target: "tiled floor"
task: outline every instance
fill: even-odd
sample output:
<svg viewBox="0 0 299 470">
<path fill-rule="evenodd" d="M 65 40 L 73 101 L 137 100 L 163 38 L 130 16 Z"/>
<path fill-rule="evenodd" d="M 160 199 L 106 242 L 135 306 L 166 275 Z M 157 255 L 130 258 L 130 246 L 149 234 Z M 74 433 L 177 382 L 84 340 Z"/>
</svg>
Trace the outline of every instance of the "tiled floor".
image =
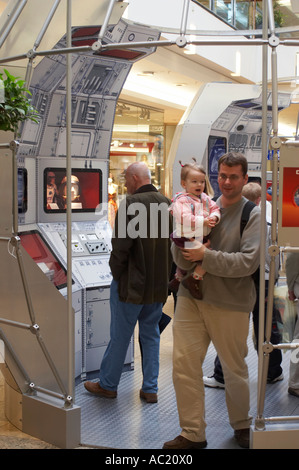
<svg viewBox="0 0 299 470">
<path fill-rule="evenodd" d="M 85 391 L 83 383 L 77 386 L 75 392 L 75 403 L 81 407 L 81 448 L 144 449 L 161 449 L 163 442 L 176 436 L 180 431 L 172 380 L 172 322 L 161 335 L 161 342 L 159 388 L 159 400 L 157 405 L 149 405 L 139 400 L 139 391 L 141 383 L 140 357 L 139 348 L 137 342 L 135 348 L 135 367 L 133 371 L 123 373 L 118 391 L 118 396 L 116 400 L 109 400 L 92 396 Z M 206 389 L 206 414 L 208 449 L 237 449 L 238 447 L 233 437 L 232 429 L 229 425 L 225 402 L 224 390 Z M 273 385 L 267 385 L 264 416 L 293 416 L 299 414 L 299 398 L 288 395 L 288 372 L 290 353 L 286 352 L 283 357 L 284 380 Z M 22 433 L 6 420 L 4 410 L 4 382 L 0 372 L 0 449 L 54 449 L 55 447 Z M 251 405 L 251 414 L 255 419 L 257 406 L 257 354 L 254 350 L 251 335 L 248 339 L 249 352 L 247 360 L 250 375 Z M 211 344 L 204 365 L 204 372 L 207 376 L 212 372 L 215 352 Z M 165 313 L 173 316 L 173 303 L 170 299 L 164 309 Z"/>
<path fill-rule="evenodd" d="M 141 376 L 138 344 L 135 348 L 135 371 L 123 373 L 118 390 L 118 396 L 116 400 L 108 400 L 92 396 L 84 390 L 83 383 L 76 387 L 76 399 L 82 411 L 82 423 L 81 434 L 82 444 L 109 446 L 115 449 L 161 449 L 164 442 L 173 438 L 180 433 L 175 397 L 172 380 L 172 328 L 170 324 L 162 334 L 161 339 L 159 389 L 159 399 L 157 405 L 148 405 L 140 401 L 138 394 L 141 383 Z M 211 389 L 205 388 L 205 396 L 208 449 L 240 449 L 233 437 L 233 431 L 228 421 L 224 390 Z M 264 417 L 283 416 L 299 415 L 299 399 L 291 396 L 287 393 L 288 381 L 289 353 L 284 353 L 283 358 L 284 380 L 275 384 L 267 385 Z M 258 361 L 251 334 L 248 338 L 249 353 L 247 359 L 250 378 L 251 408 L 250 412 L 255 420 L 257 407 L 257 375 Z M 204 364 L 204 375 L 210 375 L 213 371 L 213 365 L 215 357 L 214 345 L 210 345 Z M 173 305 L 170 300 L 164 308 L 165 313 L 172 314 Z"/>
</svg>

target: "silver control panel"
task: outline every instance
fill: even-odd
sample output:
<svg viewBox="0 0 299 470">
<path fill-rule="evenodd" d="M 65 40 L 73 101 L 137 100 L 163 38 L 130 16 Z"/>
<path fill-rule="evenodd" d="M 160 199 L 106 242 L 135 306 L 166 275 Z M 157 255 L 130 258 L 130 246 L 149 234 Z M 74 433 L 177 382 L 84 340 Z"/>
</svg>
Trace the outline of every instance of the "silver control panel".
<svg viewBox="0 0 299 470">
<path fill-rule="evenodd" d="M 84 289 L 104 286 L 110 286 L 112 278 L 109 265 L 109 261 L 111 250 L 111 239 L 112 233 L 110 225 L 107 221 L 100 221 L 96 222 L 72 222 L 71 243 L 73 261 L 72 266 L 73 274 Z M 67 259 L 67 232 L 66 223 L 46 223 L 38 225 L 46 239 L 53 248 L 66 267 Z"/>
</svg>

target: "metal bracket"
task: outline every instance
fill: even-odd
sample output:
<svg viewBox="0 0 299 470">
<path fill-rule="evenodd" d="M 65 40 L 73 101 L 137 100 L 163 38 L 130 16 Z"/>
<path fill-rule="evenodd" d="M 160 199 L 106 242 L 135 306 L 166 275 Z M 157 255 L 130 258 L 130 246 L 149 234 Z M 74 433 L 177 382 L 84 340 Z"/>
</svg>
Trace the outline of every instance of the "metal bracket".
<svg viewBox="0 0 299 470">
<path fill-rule="evenodd" d="M 32 382 L 30 383 L 29 384 L 29 393 L 32 395 L 37 395 L 35 388 L 35 384 Z"/>
<path fill-rule="evenodd" d="M 272 35 L 269 39 L 269 45 L 273 47 L 277 47 L 279 45 L 280 41 L 278 37 L 274 35 Z"/>
<path fill-rule="evenodd" d="M 73 397 L 69 395 L 68 394 L 65 398 L 65 405 L 66 407 L 73 406 Z"/>
<path fill-rule="evenodd" d="M 272 343 L 266 342 L 264 343 L 262 348 L 264 353 L 266 354 L 270 354 L 273 350 L 274 349 Z"/>
<path fill-rule="evenodd" d="M 32 49 L 28 51 L 27 54 L 26 53 L 28 59 L 33 59 L 35 58 L 37 54 L 35 50 L 33 49 Z"/>
<path fill-rule="evenodd" d="M 14 140 L 10 142 L 9 147 L 11 151 L 16 151 L 19 146 L 19 142 L 15 140 Z"/>
<path fill-rule="evenodd" d="M 261 431 L 265 430 L 265 421 L 263 417 L 257 417 L 255 420 L 255 429 L 259 431 Z"/>
<path fill-rule="evenodd" d="M 91 47 L 93 51 L 99 51 L 102 47 L 102 43 L 101 41 L 97 41 L 93 43 Z"/>
<path fill-rule="evenodd" d="M 16 236 L 12 236 L 10 239 L 10 241 L 11 245 L 18 248 L 21 242 L 21 240 L 19 236 L 15 235 Z"/>
<path fill-rule="evenodd" d="M 281 146 L 281 139 L 279 137 L 275 136 L 276 137 L 272 137 L 270 140 L 271 147 L 274 149 L 279 149 Z"/>
<path fill-rule="evenodd" d="M 38 324 L 34 324 L 30 327 L 30 331 L 34 334 L 37 334 L 39 331 L 39 326 Z"/>
<path fill-rule="evenodd" d="M 268 252 L 270 256 L 276 256 L 280 254 L 280 248 L 276 245 L 272 245 L 268 248 Z"/>
<path fill-rule="evenodd" d="M 176 40 L 176 42 L 175 40 L 177 46 L 181 48 L 185 47 L 187 43 L 187 41 L 185 37 L 186 36 L 179 36 Z"/>
</svg>

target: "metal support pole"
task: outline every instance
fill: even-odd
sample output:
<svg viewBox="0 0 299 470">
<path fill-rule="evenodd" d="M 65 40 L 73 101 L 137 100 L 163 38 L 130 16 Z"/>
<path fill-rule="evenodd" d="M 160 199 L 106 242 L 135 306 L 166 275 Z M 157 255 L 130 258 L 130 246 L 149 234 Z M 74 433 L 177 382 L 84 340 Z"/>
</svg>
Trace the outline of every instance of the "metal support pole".
<svg viewBox="0 0 299 470">
<path fill-rule="evenodd" d="M 284 252 L 299 252 L 299 247 L 283 247 L 282 250 Z"/>
<path fill-rule="evenodd" d="M 71 142 L 72 108 L 72 55 L 67 53 L 66 62 L 67 66 L 66 83 L 66 141 L 67 167 L 66 171 L 67 179 L 67 261 L 67 296 L 68 318 L 68 343 L 69 347 L 68 354 L 68 388 L 70 396 L 74 396 L 74 317 L 72 305 L 72 225 L 71 202 L 71 191 L 72 155 Z M 72 15 L 71 6 L 71 0 L 67 0 L 67 46 L 71 48 L 71 19 Z"/>
<path fill-rule="evenodd" d="M 16 250 L 16 256 L 18 263 L 20 272 L 26 300 L 29 316 L 32 324 L 35 324 L 36 322 L 34 310 L 30 294 L 29 286 L 28 285 L 24 267 L 22 255 L 20 248 L 20 238 L 17 236 L 15 236 L 11 238 L 11 242 L 12 246 L 14 246 Z"/>
<path fill-rule="evenodd" d="M 114 5 L 115 4 L 117 0 L 110 0 L 110 1 L 106 14 L 105 18 L 100 30 L 98 37 L 98 42 L 102 44 L 102 40 L 106 32 L 113 9 Z"/>
<path fill-rule="evenodd" d="M 299 416 L 279 416 L 275 417 L 265 418 L 265 421 L 273 423 L 274 422 L 292 421 L 299 421 Z"/>
<path fill-rule="evenodd" d="M 267 106 L 268 92 L 267 88 L 268 76 L 268 44 L 264 44 L 262 51 L 262 139 L 261 180 L 262 191 L 261 206 L 261 239 L 265 239 L 266 227 L 266 181 L 268 144 L 267 127 Z M 262 345 L 264 341 L 265 301 L 265 273 L 264 269 L 260 269 L 260 281 L 259 304 L 259 325 L 258 350 L 259 361 L 258 362 L 258 401 L 260 400 L 263 374 L 262 366 L 263 364 L 263 354 Z M 267 29 L 268 25 L 267 18 L 267 6 L 265 2 L 263 2 L 263 39 L 266 39 L 267 35 Z M 265 245 L 261 243 L 260 250 L 260 266 L 265 266 Z"/>
<path fill-rule="evenodd" d="M 1 38 L 4 32 L 9 25 L 11 21 L 11 19 L 15 12 L 18 6 L 17 1 L 19 0 L 15 0 L 15 4 L 12 10 L 8 15 L 6 12 L 6 20 L 5 20 L 3 25 L 1 29 L 0 30 L 0 38 Z M 4 17 L 4 13 L 3 11 L 3 15 Z"/>
<path fill-rule="evenodd" d="M 13 233 L 15 236 L 18 232 L 18 173 L 16 155 L 16 151 L 19 145 L 18 141 L 15 140 L 10 143 L 10 148 L 12 152 L 12 200 L 13 208 L 12 206 L 13 214 L 13 220 L 12 225 L 13 229 Z"/>
<path fill-rule="evenodd" d="M 92 50 L 92 46 L 83 46 L 81 47 L 65 48 L 50 50 L 41 51 L 37 51 L 33 52 L 32 50 L 18 55 L 7 57 L 0 59 L 0 64 L 2 63 L 6 64 L 7 62 L 11 62 L 23 59 L 27 59 L 29 57 L 36 58 L 34 57 L 41 56 L 58 55 L 65 54 L 73 52 L 77 53 L 82 52 L 88 52 Z"/>
<path fill-rule="evenodd" d="M 153 47 L 166 47 L 176 45 L 183 47 L 190 44 L 204 47 L 209 46 L 259 46 L 268 45 L 269 41 L 266 39 L 240 39 L 236 40 L 224 39 L 197 39 L 187 40 L 185 37 L 181 36 L 176 40 L 146 41 L 121 43 L 122 48 L 126 48 Z M 96 51 L 100 49 L 106 51 L 119 48 L 119 43 L 114 43 L 102 45 L 98 42 L 96 42 L 91 46 L 71 47 L 51 50 L 37 51 L 31 51 L 17 55 L 3 58 L 0 59 L 0 64 L 28 58 L 32 55 L 34 57 L 40 56 L 57 55 L 63 54 Z M 272 40 L 277 42 L 273 45 L 282 45 L 299 47 L 299 40 L 284 40 L 278 41 L 277 36 L 273 36 Z M 201 36 L 209 36 L 209 33 L 203 32 L 202 31 Z M 196 36 L 196 31 L 191 33 Z"/>
<path fill-rule="evenodd" d="M 267 18 L 268 18 L 270 34 L 272 35 L 275 34 L 275 27 L 274 14 L 272 0 L 267 0 L 268 13 Z"/>
<path fill-rule="evenodd" d="M 0 328 L 0 337 L 4 342 L 5 346 L 9 352 L 18 368 L 20 372 L 21 372 L 31 391 L 34 389 L 37 391 L 41 391 L 46 394 L 60 398 L 65 400 L 65 406 L 72 405 L 72 396 L 68 395 L 63 383 L 61 379 L 54 363 L 45 345 L 37 324 L 31 325 L 5 319 L 0 318 L 0 323 L 30 331 L 35 335 L 40 347 L 51 370 L 63 395 L 60 395 L 47 389 L 42 388 L 34 385 L 31 381 L 26 371 L 22 365 L 2 330 Z"/>
<path fill-rule="evenodd" d="M 23 324 L 19 322 L 15 322 L 10 320 L 0 319 L 0 323 L 10 324 L 9 325 L 26 329 L 30 331 L 35 335 L 41 349 L 58 384 L 65 398 L 65 405 L 69 406 L 72 402 L 70 393 L 67 392 L 61 379 L 54 363 L 45 345 L 42 337 L 40 333 L 39 326 L 36 322 L 35 317 L 33 306 L 31 299 L 30 292 L 26 277 L 23 263 L 22 254 L 20 248 L 20 238 L 17 236 L 11 238 L 11 243 L 16 249 L 16 256 L 18 263 L 25 295 L 26 301 L 31 322 L 31 325 Z M 71 330 L 72 333 L 71 338 L 73 338 L 73 330 Z"/>
<path fill-rule="evenodd" d="M 275 277 L 275 257 L 279 254 L 279 250 L 277 246 L 277 197 L 278 160 L 277 151 L 280 145 L 280 141 L 277 137 L 278 131 L 278 97 L 277 74 L 277 59 L 276 48 L 279 43 L 278 39 L 275 35 L 275 28 L 272 2 L 269 0 L 263 3 L 263 17 L 266 24 L 268 18 L 269 20 L 271 36 L 268 43 L 272 46 L 271 65 L 272 91 L 272 114 L 273 136 L 271 139 L 271 145 L 274 150 L 272 173 L 272 186 L 273 190 L 272 213 L 271 240 L 271 255 L 266 322 L 265 326 L 263 304 L 260 303 L 259 320 L 259 361 L 262 361 L 262 367 L 259 371 L 258 399 L 257 416 L 255 423 L 256 429 L 263 430 L 265 425 L 263 414 L 266 390 L 267 375 L 269 364 L 269 355 L 273 350 L 273 346 L 270 342 L 272 328 L 273 304 Z M 267 153 L 263 154 L 263 159 L 266 163 L 262 167 L 262 181 L 263 185 L 262 198 L 262 223 L 265 223 L 266 211 L 265 212 L 266 178 L 266 171 Z M 263 74 L 263 93 L 267 93 L 268 86 L 266 78 Z M 267 27 L 264 23 L 263 29 L 265 38 Z M 263 110 L 268 108 L 266 100 L 263 104 Z M 266 56 L 266 51 L 263 66 L 267 67 Z M 261 267 L 264 263 L 261 258 Z M 265 336 L 265 343 L 261 346 L 264 340 Z M 263 115 L 263 124 L 265 119 Z"/>
<path fill-rule="evenodd" d="M 26 371 L 21 363 L 18 358 L 6 336 L 1 328 L 0 329 L 0 338 L 4 343 L 6 349 L 12 358 L 24 378 L 24 379 L 28 384 L 31 382 L 29 376 L 28 376 Z"/>
<path fill-rule="evenodd" d="M 62 392 L 65 399 L 65 406 L 71 405 L 72 403 L 72 396 L 70 396 L 67 392 L 58 372 L 54 363 L 47 349 L 42 337 L 40 333 L 39 326 L 37 325 L 33 325 L 33 328 L 31 328 L 32 333 L 35 334 L 36 338 L 43 353 L 54 376 L 59 387 Z"/>
<path fill-rule="evenodd" d="M 183 36 L 186 34 L 187 26 L 188 15 L 190 0 L 184 0 L 183 11 L 182 15 L 180 31 L 180 35 Z"/>
<path fill-rule="evenodd" d="M 277 137 L 278 133 L 278 94 L 277 71 L 277 56 L 276 45 L 272 46 L 271 58 L 272 80 L 272 112 L 273 136 L 271 139 L 271 146 L 274 150 L 273 155 L 272 180 L 272 189 L 274 197 L 272 199 L 272 215 L 271 238 L 273 247 L 277 245 L 277 192 L 278 188 L 277 184 L 278 176 L 278 150 L 280 146 L 280 139 Z M 274 251 L 273 249 L 271 258 L 269 280 L 268 305 L 267 313 L 266 332 L 266 341 L 270 342 L 272 326 L 273 304 L 275 277 L 275 260 Z"/>
<path fill-rule="evenodd" d="M 180 47 L 184 47 L 190 44 L 204 47 L 209 46 L 259 46 L 268 45 L 268 39 L 249 39 L 245 40 L 241 39 L 237 40 L 223 39 L 199 39 L 187 40 L 184 36 L 180 36 L 178 39 L 174 40 L 155 41 L 131 42 L 121 44 L 122 48 L 129 48 L 150 47 L 148 48 L 157 47 L 166 47 L 176 45 Z M 6 57 L 0 59 L 0 64 L 28 58 L 32 55 L 34 57 L 40 56 L 57 55 L 63 54 L 96 51 L 101 50 L 106 51 L 119 48 L 119 44 L 114 43 L 110 44 L 101 45 L 101 43 L 97 41 L 91 46 L 71 47 L 51 50 L 37 51 L 31 51 L 14 56 Z M 276 45 L 283 45 L 299 47 L 299 40 L 283 40 L 279 42 L 277 37 L 273 36 L 273 41 L 277 41 Z M 203 32 L 202 35 L 208 36 L 210 35 Z"/>
<path fill-rule="evenodd" d="M 235 26 L 236 20 L 236 9 L 237 5 L 236 4 L 236 0 L 232 0 L 231 5 L 231 23 L 234 27 Z"/>
<path fill-rule="evenodd" d="M 297 118 L 296 129 L 295 140 L 298 141 L 299 139 L 298 133 L 299 127 L 299 115 L 298 113 Z"/>
<path fill-rule="evenodd" d="M 23 329 L 25 329 L 30 330 L 31 328 L 31 326 L 32 325 L 23 323 L 10 320 L 4 318 L 0 318 L 0 323 L 16 327 Z"/>
<path fill-rule="evenodd" d="M 27 0 L 21 0 L 21 1 L 13 13 L 13 16 L 12 16 L 8 25 L 2 35 L 0 39 L 0 48 L 2 47 L 6 39 L 14 25 L 21 13 L 27 2 Z"/>
<path fill-rule="evenodd" d="M 29 57 L 29 61 L 27 66 L 25 78 L 25 82 L 28 89 L 29 86 L 31 81 L 32 71 L 32 63 L 35 57 L 34 53 L 39 46 L 43 37 L 46 32 L 49 25 L 58 7 L 61 0 L 55 0 L 55 1 L 37 37 L 34 43 L 33 47 L 32 52 Z"/>
<path fill-rule="evenodd" d="M 40 44 L 41 40 L 42 40 L 47 29 L 61 1 L 62 0 L 55 0 L 55 1 L 43 25 L 40 32 L 37 37 L 33 47 L 34 51 Z"/>
<path fill-rule="evenodd" d="M 43 387 L 38 386 L 31 382 L 29 385 L 29 388 L 31 392 L 40 392 L 49 396 L 60 399 L 65 399 L 65 397 L 62 395 L 58 393 L 52 391 Z M 67 400 L 71 401 L 71 397 L 66 397 L 66 402 Z"/>
</svg>

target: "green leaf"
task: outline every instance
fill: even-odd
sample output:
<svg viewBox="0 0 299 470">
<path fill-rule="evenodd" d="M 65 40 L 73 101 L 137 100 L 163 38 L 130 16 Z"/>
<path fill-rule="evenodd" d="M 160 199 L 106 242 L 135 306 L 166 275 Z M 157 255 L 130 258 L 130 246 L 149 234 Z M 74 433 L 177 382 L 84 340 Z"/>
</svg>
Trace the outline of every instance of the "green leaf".
<svg viewBox="0 0 299 470">
<path fill-rule="evenodd" d="M 24 122 L 28 119 L 36 123 L 37 123 L 40 116 L 38 112 L 31 103 L 31 98 L 32 94 L 25 86 L 25 81 L 19 77 L 15 77 L 9 73 L 5 68 L 4 70 L 6 77 L 1 72 L 0 77 L 4 84 L 5 94 L 5 101 L 4 106 L 0 104 L 0 130 L 9 130 L 16 131 L 20 122 Z"/>
</svg>

